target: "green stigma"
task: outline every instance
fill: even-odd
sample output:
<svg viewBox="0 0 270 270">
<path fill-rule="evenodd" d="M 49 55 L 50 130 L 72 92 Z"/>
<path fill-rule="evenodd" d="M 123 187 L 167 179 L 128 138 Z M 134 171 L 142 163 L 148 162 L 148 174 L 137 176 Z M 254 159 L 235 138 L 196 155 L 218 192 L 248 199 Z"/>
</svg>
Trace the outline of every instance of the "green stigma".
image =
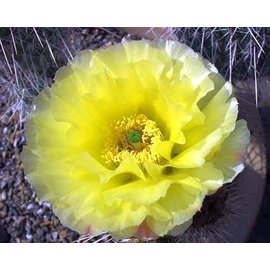
<svg viewBox="0 0 270 270">
<path fill-rule="evenodd" d="M 137 131 L 133 130 L 135 131 L 131 131 L 127 136 L 128 142 L 133 144 L 141 142 L 141 134 Z"/>
</svg>

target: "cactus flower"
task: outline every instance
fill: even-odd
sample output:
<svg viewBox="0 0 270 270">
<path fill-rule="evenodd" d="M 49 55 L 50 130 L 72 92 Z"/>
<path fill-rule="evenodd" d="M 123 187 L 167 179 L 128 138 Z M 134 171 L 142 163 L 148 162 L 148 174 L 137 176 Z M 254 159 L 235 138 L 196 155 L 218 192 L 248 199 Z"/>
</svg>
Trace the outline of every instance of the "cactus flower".
<svg viewBox="0 0 270 270">
<path fill-rule="evenodd" d="M 81 233 L 87 232 L 94 235 L 106 230 L 116 238 L 127 238 L 133 236 L 143 240 L 155 238 L 166 235 L 177 235 L 183 233 L 192 223 L 192 218 L 201 207 L 205 196 L 212 194 L 225 184 L 232 181 L 243 169 L 243 155 L 249 140 L 249 133 L 245 120 L 237 120 L 238 110 L 238 103 L 233 94 L 233 87 L 217 72 L 216 68 L 184 44 L 173 41 L 163 41 L 153 42 L 143 41 L 127 41 L 102 49 L 81 51 L 77 57 L 66 66 L 59 69 L 51 87 L 40 92 L 34 103 L 34 109 L 26 123 L 26 137 L 27 143 L 22 154 L 26 175 L 36 191 L 40 199 L 51 202 L 55 213 L 63 224 Z"/>
</svg>

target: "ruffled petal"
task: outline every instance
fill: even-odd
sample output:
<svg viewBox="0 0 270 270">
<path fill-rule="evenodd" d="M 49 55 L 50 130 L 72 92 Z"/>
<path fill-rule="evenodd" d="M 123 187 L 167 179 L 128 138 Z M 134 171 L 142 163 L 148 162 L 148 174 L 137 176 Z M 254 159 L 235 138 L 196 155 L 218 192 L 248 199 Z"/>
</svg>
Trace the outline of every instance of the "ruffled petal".
<svg viewBox="0 0 270 270">
<path fill-rule="evenodd" d="M 182 152 L 171 160 L 170 163 L 173 166 L 177 168 L 189 168 L 198 167 L 202 166 L 205 162 L 205 158 L 207 158 L 208 154 L 217 146 L 220 141 L 222 137 L 222 133 L 221 129 L 217 129 L 209 135 L 204 139 L 199 142 L 192 147 Z"/>
<path fill-rule="evenodd" d="M 207 191 L 207 195 L 210 195 L 217 191 L 224 183 L 224 177 L 222 171 L 215 168 L 213 164 L 214 163 L 205 163 L 203 167 L 190 169 L 186 170 L 185 173 L 192 177 L 196 177 L 198 180 L 199 178 L 202 185 Z"/>
<path fill-rule="evenodd" d="M 155 219 L 155 216 L 147 216 L 147 223 L 153 232 L 158 235 L 161 236 L 165 235 L 169 231 L 176 226 L 181 225 L 190 220 L 193 215 L 201 208 L 204 197 L 204 193 L 202 190 L 194 188 L 193 190 L 193 194 L 188 191 L 183 185 L 179 183 L 180 184 L 172 184 L 167 193 L 166 197 L 160 199 L 158 202 L 160 208 L 164 208 L 164 211 L 167 211 L 173 217 L 167 221 L 160 219 Z"/>
<path fill-rule="evenodd" d="M 222 145 L 219 151 L 213 156 L 212 161 L 215 167 L 223 172 L 224 176 L 224 183 L 228 183 L 232 181 L 244 168 L 243 157 L 244 154 L 249 141 L 250 134 L 245 121 L 243 120 L 238 120 L 236 123 L 235 128 L 226 139 Z"/>
<path fill-rule="evenodd" d="M 103 192 L 104 197 L 107 202 L 110 203 L 118 199 L 120 199 L 137 204 L 149 205 L 155 202 L 166 195 L 168 189 L 173 181 L 169 180 L 164 180 L 159 182 L 136 180 L 132 182 L 112 189 L 107 190 Z"/>
</svg>

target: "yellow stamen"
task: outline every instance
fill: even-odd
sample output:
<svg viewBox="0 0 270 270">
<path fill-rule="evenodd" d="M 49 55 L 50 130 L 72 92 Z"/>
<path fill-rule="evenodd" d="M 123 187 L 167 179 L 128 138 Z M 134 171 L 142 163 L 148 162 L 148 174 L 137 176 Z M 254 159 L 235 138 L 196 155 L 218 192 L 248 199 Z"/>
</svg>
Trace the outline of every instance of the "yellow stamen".
<svg viewBox="0 0 270 270">
<path fill-rule="evenodd" d="M 162 134 L 154 121 L 150 120 L 143 114 L 136 114 L 128 117 L 124 117 L 120 120 L 116 121 L 112 123 L 105 147 L 105 152 L 103 156 L 107 163 L 113 162 L 115 163 L 119 163 L 122 161 L 122 157 L 125 152 L 129 152 L 134 156 L 138 163 L 142 163 L 145 161 L 150 161 L 159 162 L 159 156 L 155 150 L 156 144 L 162 140 Z"/>
</svg>

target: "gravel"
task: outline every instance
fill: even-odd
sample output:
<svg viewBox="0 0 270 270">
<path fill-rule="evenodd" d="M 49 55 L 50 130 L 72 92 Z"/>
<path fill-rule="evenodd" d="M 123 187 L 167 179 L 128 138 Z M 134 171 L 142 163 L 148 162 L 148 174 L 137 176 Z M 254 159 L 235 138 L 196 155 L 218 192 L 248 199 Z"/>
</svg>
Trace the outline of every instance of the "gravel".
<svg viewBox="0 0 270 270">
<path fill-rule="evenodd" d="M 51 205 L 45 202 L 39 201 L 35 193 L 32 189 L 29 183 L 25 180 L 23 170 L 23 165 L 19 157 L 19 153 L 25 141 L 22 128 L 19 123 L 19 118 L 17 112 L 13 117 L 10 113 L 4 116 L 0 128 L 1 145 L 0 146 L 0 209 L 0 231 L 7 235 L 0 237 L 4 243 L 8 240 L 11 242 L 71 242 L 78 238 L 78 233 L 75 232 L 61 225 L 57 217 L 53 214 Z M 6 110 L 6 106 L 11 106 L 11 97 L 5 95 L 1 95 L 1 102 L 0 115 L 2 116 Z M 6 232 L 3 232 L 3 228 L 6 228 Z"/>
</svg>

